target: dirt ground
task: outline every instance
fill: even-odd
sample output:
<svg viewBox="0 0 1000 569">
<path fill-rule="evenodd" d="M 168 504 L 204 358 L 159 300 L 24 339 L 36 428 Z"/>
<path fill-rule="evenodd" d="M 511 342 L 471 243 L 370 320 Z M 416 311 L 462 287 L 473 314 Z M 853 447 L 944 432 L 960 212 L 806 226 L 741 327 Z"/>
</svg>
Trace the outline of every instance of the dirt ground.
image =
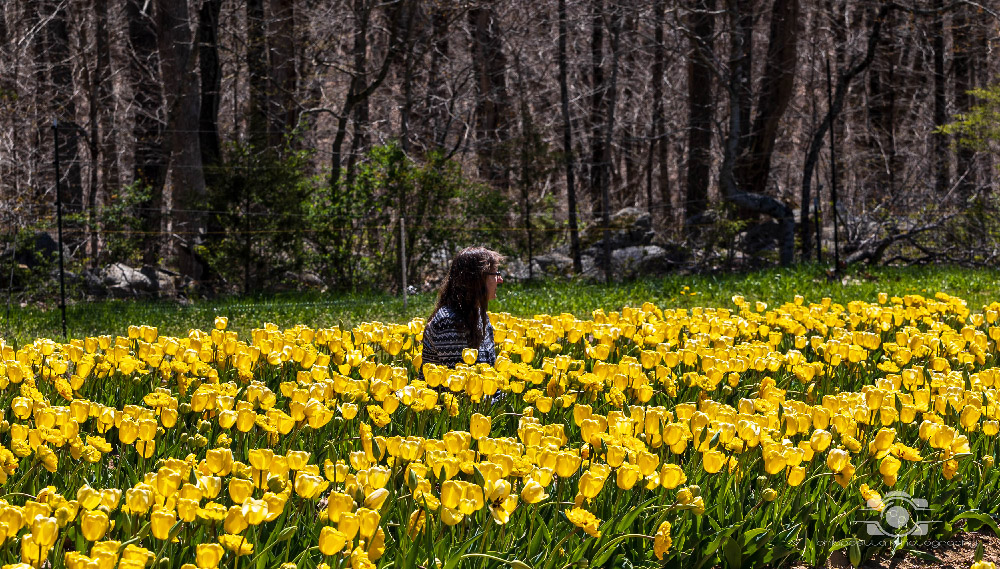
<svg viewBox="0 0 1000 569">
<path fill-rule="evenodd" d="M 969 569 L 973 562 L 977 545 L 981 542 L 984 547 L 983 560 L 1000 564 L 1000 538 L 988 531 L 966 532 L 957 534 L 947 541 L 930 542 L 916 545 L 915 549 L 931 554 L 939 560 L 923 559 L 911 554 L 903 554 L 890 558 L 884 554 L 862 563 L 859 567 L 865 569 Z M 823 565 L 823 569 L 853 569 L 845 551 L 838 551 Z M 792 569 L 811 569 L 807 565 L 797 564 Z"/>
</svg>

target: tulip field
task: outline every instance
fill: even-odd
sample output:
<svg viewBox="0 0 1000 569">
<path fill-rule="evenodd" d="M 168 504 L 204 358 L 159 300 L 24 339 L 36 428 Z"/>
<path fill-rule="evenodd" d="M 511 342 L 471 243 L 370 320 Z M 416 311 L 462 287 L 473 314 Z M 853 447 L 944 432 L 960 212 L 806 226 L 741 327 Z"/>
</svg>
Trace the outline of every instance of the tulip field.
<svg viewBox="0 0 1000 569">
<path fill-rule="evenodd" d="M 819 567 L 838 550 L 856 563 L 875 553 L 912 550 L 924 539 L 943 539 L 969 529 L 999 532 L 1000 476 L 995 465 L 1000 427 L 1000 303 L 974 307 L 955 295 L 882 295 L 843 303 L 797 296 L 776 307 L 735 296 L 726 306 L 679 309 L 642 302 L 582 318 L 570 314 L 494 315 L 497 365 L 460 365 L 455 369 L 427 366 L 419 378 L 423 318 L 398 323 L 366 322 L 350 328 L 279 327 L 262 322 L 241 338 L 220 315 L 212 328 L 173 338 L 139 322 L 114 335 L 0 345 L 0 565 L 7 568 L 127 569 L 481 568 L 655 567 L 740 569 L 800 564 Z"/>
</svg>

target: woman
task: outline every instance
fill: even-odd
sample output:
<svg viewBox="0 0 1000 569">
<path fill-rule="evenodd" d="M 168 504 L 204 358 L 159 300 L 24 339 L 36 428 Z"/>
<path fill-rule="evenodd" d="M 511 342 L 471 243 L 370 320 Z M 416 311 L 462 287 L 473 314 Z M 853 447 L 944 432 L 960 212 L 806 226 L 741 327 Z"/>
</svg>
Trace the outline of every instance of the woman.
<svg viewBox="0 0 1000 569">
<path fill-rule="evenodd" d="M 479 247 L 471 247 L 463 250 L 452 261 L 447 278 L 439 291 L 438 299 L 423 333 L 422 365 L 429 363 L 451 367 L 462 361 L 463 349 L 474 348 L 478 350 L 476 363 L 494 364 L 496 359 L 493 327 L 487 315 L 488 302 L 495 298 L 497 286 L 504 281 L 497 267 L 504 261 L 504 257 L 495 251 Z"/>
</svg>

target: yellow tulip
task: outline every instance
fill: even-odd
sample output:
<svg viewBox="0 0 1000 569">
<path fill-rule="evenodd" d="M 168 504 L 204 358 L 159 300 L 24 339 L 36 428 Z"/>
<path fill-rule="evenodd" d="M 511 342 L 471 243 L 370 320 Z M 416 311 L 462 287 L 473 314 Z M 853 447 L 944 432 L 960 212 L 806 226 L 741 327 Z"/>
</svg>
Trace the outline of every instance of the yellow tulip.
<svg viewBox="0 0 1000 569">
<path fill-rule="evenodd" d="M 228 489 L 229 495 L 234 504 L 240 504 L 253 494 L 254 489 L 253 484 L 250 480 L 239 478 L 231 478 L 229 482 Z M 237 532 L 228 532 L 232 534 Z"/>
<path fill-rule="evenodd" d="M 659 481 L 660 485 L 667 489 L 673 489 L 687 481 L 686 475 L 678 464 L 664 464 L 661 468 L 659 474 Z"/>
<path fill-rule="evenodd" d="M 541 502 L 549 497 L 544 487 L 535 480 L 530 480 L 525 485 L 520 494 L 521 500 L 529 504 L 533 504 Z"/>
<path fill-rule="evenodd" d="M 567 478 L 575 474 L 579 469 L 582 461 L 581 457 L 570 452 L 561 452 L 557 454 L 555 462 L 555 470 L 557 475 L 563 478 Z"/>
<path fill-rule="evenodd" d="M 470 425 L 470 432 L 473 439 L 477 440 L 477 441 L 489 436 L 491 428 L 491 418 L 478 413 L 472 414 Z"/>
<path fill-rule="evenodd" d="M 245 515 L 243 513 L 241 506 L 233 505 L 227 510 L 224 521 L 224 528 L 227 533 L 232 534 L 241 534 L 249 525 Z"/>
<path fill-rule="evenodd" d="M 344 513 L 353 511 L 355 504 L 350 495 L 338 492 L 331 492 L 327 499 L 328 503 L 327 508 L 327 516 L 332 523 L 338 523 L 341 517 Z"/>
<path fill-rule="evenodd" d="M 800 485 L 804 481 L 806 473 L 805 467 L 801 466 L 788 467 L 787 478 L 786 478 L 788 485 L 794 487 Z"/>
<path fill-rule="evenodd" d="M 153 502 L 153 495 L 152 488 L 145 484 L 141 484 L 134 488 L 127 490 L 125 494 L 125 501 L 130 511 L 140 514 L 145 514 L 149 509 Z"/>
<path fill-rule="evenodd" d="M 620 489 L 629 490 L 643 477 L 638 467 L 629 463 L 625 463 L 617 470 L 616 479 L 616 484 Z"/>
<path fill-rule="evenodd" d="M 77 491 L 76 496 L 77 500 L 85 510 L 93 510 L 101 504 L 101 493 L 91 487 L 87 484 L 85 484 Z"/>
<path fill-rule="evenodd" d="M 342 514 L 338 523 L 338 529 L 347 537 L 348 541 L 352 541 L 357 534 L 360 528 L 360 522 L 357 516 L 354 513 L 346 512 Z"/>
<path fill-rule="evenodd" d="M 810 436 L 810 445 L 813 451 L 818 452 L 822 452 L 828 448 L 832 441 L 832 434 L 826 430 L 820 429 L 815 429 Z"/>
<path fill-rule="evenodd" d="M 151 531 L 154 537 L 161 540 L 168 539 L 171 528 L 176 524 L 177 520 L 175 511 L 162 508 L 157 508 L 151 513 L 150 518 Z"/>
<path fill-rule="evenodd" d="M 211 543 L 207 544 L 198 544 L 196 547 L 196 562 L 199 569 L 215 569 L 218 565 L 224 553 L 223 547 L 216 543 Z"/>
<path fill-rule="evenodd" d="M 440 513 L 442 522 L 449 527 L 456 525 L 462 521 L 465 517 L 463 513 L 459 511 L 447 508 L 442 508 Z"/>
<path fill-rule="evenodd" d="M 366 540 L 371 538 L 379 528 L 380 516 L 378 512 L 374 510 L 366 508 L 359 508 L 356 514 L 359 521 L 359 532 L 361 537 Z"/>
<path fill-rule="evenodd" d="M 578 485 L 580 493 L 589 498 L 595 497 L 602 491 L 606 478 L 596 474 L 592 471 L 588 470 L 580 477 Z M 631 482 L 634 484 L 634 480 Z"/>
<path fill-rule="evenodd" d="M 849 464 L 850 458 L 850 454 L 846 451 L 839 449 L 833 449 L 828 453 L 827 460 L 827 465 L 830 470 L 836 473 L 843 471 Z"/>
<path fill-rule="evenodd" d="M 659 527 L 654 538 L 654 553 L 659 560 L 663 560 L 663 557 L 672 545 L 672 540 L 670 532 L 671 528 L 669 521 L 664 521 Z"/>
<path fill-rule="evenodd" d="M 711 450 L 704 453 L 702 457 L 703 461 L 703 467 L 706 472 L 712 474 L 719 472 L 726 463 L 726 458 L 724 454 L 718 451 Z"/>
<path fill-rule="evenodd" d="M 309 500 L 316 498 L 329 486 L 329 482 L 320 476 L 309 474 L 304 472 L 300 472 L 295 476 L 294 489 L 297 495 Z"/>
<path fill-rule="evenodd" d="M 339 553 L 347 543 L 347 536 L 342 532 L 337 530 L 330 526 L 324 526 L 321 530 L 319 538 L 319 547 L 322 554 L 330 556 Z"/>
<path fill-rule="evenodd" d="M 96 541 L 103 538 L 109 526 L 109 519 L 106 513 L 100 510 L 94 510 L 83 512 L 80 517 L 80 524 L 81 532 L 87 541 Z"/>
<path fill-rule="evenodd" d="M 374 510 L 379 510 L 389 496 L 389 491 L 384 488 L 378 488 L 373 491 L 365 498 L 364 503 L 365 507 Z"/>
<path fill-rule="evenodd" d="M 31 534 L 33 537 L 34 543 L 45 548 L 52 546 L 55 542 L 58 535 L 59 526 L 56 518 L 40 516 L 33 519 L 31 527 Z"/>
<path fill-rule="evenodd" d="M 268 510 L 268 505 L 266 501 L 248 498 L 242 503 L 241 511 L 248 524 L 256 526 L 260 524 L 267 518 Z"/>
<path fill-rule="evenodd" d="M 462 361 L 468 365 L 473 365 L 477 361 L 478 355 L 478 350 L 474 348 L 465 348 L 462 352 Z"/>
</svg>

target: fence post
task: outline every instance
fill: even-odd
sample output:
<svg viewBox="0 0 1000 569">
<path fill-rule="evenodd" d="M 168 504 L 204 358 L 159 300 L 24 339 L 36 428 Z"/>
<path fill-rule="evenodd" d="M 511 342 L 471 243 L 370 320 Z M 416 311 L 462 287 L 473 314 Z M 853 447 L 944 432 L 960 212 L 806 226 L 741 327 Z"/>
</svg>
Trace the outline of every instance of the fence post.
<svg viewBox="0 0 1000 569">
<path fill-rule="evenodd" d="M 63 338 L 68 340 L 66 313 L 64 274 L 63 243 L 61 191 L 59 160 L 59 142 L 58 119 L 54 119 L 52 126 L 54 137 L 54 159 L 56 190 L 57 224 L 58 232 L 60 296 L 60 305 Z"/>
<path fill-rule="evenodd" d="M 400 215 L 400 252 L 402 295 L 404 312 L 407 308 L 408 301 L 407 282 L 406 249 L 405 216 Z"/>
</svg>

